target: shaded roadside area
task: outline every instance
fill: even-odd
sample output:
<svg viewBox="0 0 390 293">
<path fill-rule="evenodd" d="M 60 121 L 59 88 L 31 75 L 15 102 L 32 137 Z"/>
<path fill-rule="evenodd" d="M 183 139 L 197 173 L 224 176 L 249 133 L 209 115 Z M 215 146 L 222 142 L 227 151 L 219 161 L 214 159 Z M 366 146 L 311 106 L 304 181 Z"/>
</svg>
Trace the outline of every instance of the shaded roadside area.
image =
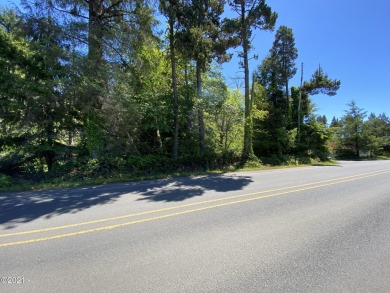
<svg viewBox="0 0 390 293">
<path fill-rule="evenodd" d="M 16 227 L 20 224 L 29 222 L 39 218 L 49 219 L 62 214 L 71 213 L 77 213 L 95 206 L 110 204 L 125 196 L 132 196 L 135 200 L 167 202 L 174 202 L 183 201 L 190 198 L 204 195 L 207 191 L 226 192 L 230 191 L 241 190 L 253 181 L 249 176 L 209 175 L 208 176 L 192 177 L 184 177 L 153 181 L 149 181 L 81 187 L 77 188 L 57 189 L 37 191 L 18 192 L 0 193 L 0 224 L 5 229 L 11 229 Z"/>
</svg>

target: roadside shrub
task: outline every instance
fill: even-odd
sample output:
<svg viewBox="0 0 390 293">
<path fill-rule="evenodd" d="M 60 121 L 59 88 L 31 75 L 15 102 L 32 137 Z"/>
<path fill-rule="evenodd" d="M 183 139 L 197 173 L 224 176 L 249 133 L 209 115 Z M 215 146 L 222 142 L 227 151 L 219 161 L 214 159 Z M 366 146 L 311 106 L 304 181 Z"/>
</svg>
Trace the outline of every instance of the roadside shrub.
<svg viewBox="0 0 390 293">
<path fill-rule="evenodd" d="M 237 164 L 240 162 L 241 158 L 241 153 L 236 151 L 230 150 L 225 150 L 220 154 L 218 155 L 219 163 L 219 167 L 224 167 Z"/>
<path fill-rule="evenodd" d="M 147 155 L 143 156 L 132 156 L 127 159 L 126 163 L 127 169 L 131 172 L 144 172 L 148 173 L 159 172 L 166 172 L 171 170 L 174 168 L 174 164 L 173 159 L 165 156 L 153 155 Z"/>
<path fill-rule="evenodd" d="M 336 154 L 336 158 L 339 159 L 355 159 L 357 158 L 354 150 L 348 149 L 338 149 Z"/>
<path fill-rule="evenodd" d="M 4 174 L 1 174 L 0 172 L 0 188 L 7 188 L 11 187 L 12 184 L 11 179 L 10 177 Z"/>
<path fill-rule="evenodd" d="M 259 160 L 250 159 L 250 161 L 249 159 L 246 163 L 245 161 L 244 168 L 259 168 L 261 165 L 261 161 Z"/>
<path fill-rule="evenodd" d="M 240 153 L 230 150 L 226 150 L 219 152 L 207 152 L 204 154 L 197 153 L 193 154 L 186 154 L 179 157 L 177 163 L 177 167 L 182 170 L 207 170 L 224 169 L 228 167 L 231 168 L 231 167 L 240 163 L 241 155 Z"/>
<path fill-rule="evenodd" d="M 273 155 L 266 157 L 261 157 L 261 160 L 264 164 L 274 166 L 282 165 L 284 163 L 282 158 L 274 154 Z"/>
<path fill-rule="evenodd" d="M 297 157 L 292 155 L 285 155 L 282 158 L 285 166 L 286 165 L 291 166 L 295 165 L 298 165 L 299 163 Z"/>
<path fill-rule="evenodd" d="M 314 149 L 309 152 L 311 158 L 316 160 L 317 161 L 325 161 L 329 160 L 328 158 L 330 154 L 329 153 L 326 149 L 324 150 L 316 149 Z"/>
<path fill-rule="evenodd" d="M 299 164 L 311 164 L 312 162 L 311 157 L 306 154 L 301 154 L 297 155 L 296 159 Z"/>
<path fill-rule="evenodd" d="M 206 155 L 198 154 L 200 153 L 196 153 L 194 154 L 188 154 L 180 155 L 177 161 L 177 167 L 181 170 L 187 171 L 203 169 L 207 169 L 210 162 L 207 162 L 208 160 Z"/>
<path fill-rule="evenodd" d="M 124 158 L 120 157 L 107 157 L 100 161 L 99 162 L 98 170 L 103 174 L 108 174 L 122 172 L 126 171 L 126 166 L 127 162 Z"/>
</svg>

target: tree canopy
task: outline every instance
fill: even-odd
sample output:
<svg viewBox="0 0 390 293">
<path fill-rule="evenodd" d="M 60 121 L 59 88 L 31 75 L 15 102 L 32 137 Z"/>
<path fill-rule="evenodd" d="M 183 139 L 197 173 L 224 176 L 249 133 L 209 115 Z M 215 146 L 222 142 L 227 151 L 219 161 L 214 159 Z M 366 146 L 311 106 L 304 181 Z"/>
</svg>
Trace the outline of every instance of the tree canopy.
<svg viewBox="0 0 390 293">
<path fill-rule="evenodd" d="M 271 48 L 253 48 L 254 31 L 273 31 L 278 16 L 264 0 L 223 1 L 219 0 L 162 0 L 158 3 L 136 0 L 103 1 L 23 0 L 18 9 L 0 9 L 0 129 L 0 173 L 15 178 L 38 180 L 48 178 L 62 179 L 121 176 L 117 174 L 150 174 L 194 169 L 233 168 L 252 160 L 257 164 L 282 164 L 315 160 L 326 160 L 330 153 L 359 155 L 362 151 L 368 151 L 374 156 L 389 153 L 389 118 L 384 114 L 366 116 L 364 111 L 351 102 L 345 116 L 332 119 L 329 126 L 327 117 L 317 114 L 311 96 L 322 93 L 331 96 L 336 95 L 341 83 L 336 79 L 330 79 L 321 66 L 301 85 L 290 86 L 290 81 L 297 72 L 296 61 L 298 53 L 292 29 L 280 24 Z M 221 73 L 220 62 L 231 62 L 232 48 L 238 48 L 244 89 L 231 89 Z M 249 67 L 250 53 L 269 51 L 268 55 L 252 73 Z M 223 12 L 229 8 L 234 14 L 231 18 L 222 18 Z"/>
</svg>

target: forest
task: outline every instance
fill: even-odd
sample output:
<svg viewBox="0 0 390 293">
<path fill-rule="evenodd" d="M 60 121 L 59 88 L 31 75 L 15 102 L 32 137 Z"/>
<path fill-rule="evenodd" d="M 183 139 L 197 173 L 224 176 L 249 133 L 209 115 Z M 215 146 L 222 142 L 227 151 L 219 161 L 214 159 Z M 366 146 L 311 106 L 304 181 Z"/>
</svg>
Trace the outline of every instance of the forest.
<svg viewBox="0 0 390 293">
<path fill-rule="evenodd" d="M 137 177 L 198 171 L 220 170 L 231 171 L 237 168 L 282 165 L 314 164 L 335 157 L 342 158 L 377 157 L 390 155 L 390 118 L 384 113 L 367 115 L 353 100 L 348 104 L 343 117 L 334 117 L 328 124 L 327 117 L 316 114 L 311 97 L 320 94 L 335 96 L 341 85 L 340 80 L 330 78 L 321 66 L 298 86 L 291 86 L 290 81 L 297 74 L 302 76 L 303 64 L 296 64 L 298 54 L 292 29 L 277 22 L 278 14 L 263 0 L 162 0 L 155 2 L 136 0 L 23 0 L 17 5 L 0 8 L 0 188 L 9 188 L 13 185 L 22 183 L 87 181 L 94 178 L 111 178 L 117 181 Z M 221 63 L 231 62 L 233 49 L 237 50 L 242 70 L 242 85 L 230 89 L 221 72 Z M 275 31 L 272 48 L 252 48 L 253 37 L 263 31 Z M 259 49 L 268 51 L 267 57 L 258 61 L 257 68 L 249 68 L 249 60 L 255 57 Z M 223 15 L 227 9 L 233 17 L 228 18 Z"/>
</svg>

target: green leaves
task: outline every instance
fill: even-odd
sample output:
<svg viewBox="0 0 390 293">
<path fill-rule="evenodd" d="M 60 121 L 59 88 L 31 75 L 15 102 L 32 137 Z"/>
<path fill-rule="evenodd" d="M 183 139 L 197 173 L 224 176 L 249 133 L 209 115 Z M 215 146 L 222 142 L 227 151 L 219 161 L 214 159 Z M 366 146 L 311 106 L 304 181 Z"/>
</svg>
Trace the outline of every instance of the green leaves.
<svg viewBox="0 0 390 293">
<path fill-rule="evenodd" d="M 366 112 L 361 108 L 359 108 L 353 99 L 348 105 L 349 109 L 345 111 L 346 114 L 342 117 L 341 122 L 341 127 L 340 138 L 342 146 L 353 151 L 356 157 L 360 157 L 359 156 L 360 151 L 366 149 L 365 144 L 366 144 L 364 132 L 364 119 L 366 116 Z"/>
<path fill-rule="evenodd" d="M 281 25 L 269 54 L 260 67 L 251 85 L 249 65 L 250 53 L 255 29 L 274 30 L 277 14 L 262 0 L 234 0 L 227 2 L 236 14 L 232 19 L 221 19 L 226 2 L 222 0 L 160 0 L 161 13 L 167 17 L 168 35 L 160 34 L 156 31 L 153 7 L 144 1 L 112 0 L 107 1 L 25 0 L 23 5 L 24 13 L 7 10 L 0 11 L 0 161 L 0 171 L 15 174 L 73 172 L 75 168 L 87 167 L 91 159 L 97 167 L 108 162 L 145 161 L 148 168 L 139 168 L 143 172 L 152 172 L 154 161 L 159 160 L 158 170 L 163 170 L 166 162 L 171 162 L 172 153 L 181 167 L 200 166 L 205 157 L 235 163 L 241 151 L 244 159 L 253 159 L 252 136 L 256 155 L 282 158 L 288 155 L 325 153 L 329 134 L 324 117 L 316 117 L 309 95 L 320 93 L 335 95 L 341 82 L 329 78 L 320 67 L 301 88 L 289 88 L 288 82 L 297 70 L 295 64 L 297 53 L 292 29 Z M 390 148 L 389 118 L 384 115 L 371 117 L 362 125 L 364 147 L 378 154 Z M 214 62 L 227 62 L 231 57 L 227 49 L 242 46 L 239 56 L 244 73 L 245 92 L 230 90 Z M 343 121 L 345 130 L 350 122 L 346 117 Z M 117 170 L 125 171 L 129 166 L 125 164 Z M 185 157 L 184 165 L 180 165 L 180 157 Z M 302 123 L 302 131 L 297 130 Z"/>
<path fill-rule="evenodd" d="M 333 79 L 335 80 L 329 79 L 328 75 L 324 72 L 321 66 L 319 66 L 319 68 L 313 73 L 312 77 L 309 82 L 304 82 L 303 87 L 306 92 L 310 95 L 323 94 L 325 94 L 329 96 L 334 96 L 337 92 L 340 87 L 341 83 L 339 80 Z"/>
<path fill-rule="evenodd" d="M 250 97 L 249 72 L 249 61 L 248 54 L 251 48 L 252 33 L 254 29 L 273 30 L 277 18 L 277 14 L 271 10 L 269 6 L 265 4 L 265 0 L 236 0 L 227 2 L 238 15 L 238 17 L 233 20 L 225 22 L 227 30 L 231 32 L 232 38 L 236 38 L 236 42 L 242 46 L 242 53 L 239 53 L 243 60 L 242 66 L 244 69 L 245 107 L 245 116 L 244 139 L 243 152 L 242 157 L 244 161 L 254 156 L 252 147 L 253 129 L 252 113 L 251 113 L 253 101 Z"/>
<path fill-rule="evenodd" d="M 293 34 L 292 29 L 285 26 L 281 26 L 277 31 L 273 45 L 270 51 L 270 56 L 272 65 L 275 66 L 276 76 L 278 80 L 278 84 L 284 86 L 296 73 L 297 69 L 295 66 L 295 61 L 298 56 L 298 51 L 295 46 L 295 40 Z M 288 95 L 288 93 L 285 94 Z"/>
</svg>

